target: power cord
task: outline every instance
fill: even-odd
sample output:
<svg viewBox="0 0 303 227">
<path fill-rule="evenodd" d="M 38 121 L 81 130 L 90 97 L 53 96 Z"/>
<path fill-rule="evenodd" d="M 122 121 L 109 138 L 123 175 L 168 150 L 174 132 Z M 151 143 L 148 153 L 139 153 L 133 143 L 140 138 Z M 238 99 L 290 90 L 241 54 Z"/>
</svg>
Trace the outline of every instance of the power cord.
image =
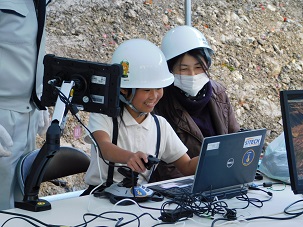
<svg viewBox="0 0 303 227">
<path fill-rule="evenodd" d="M 254 183 L 250 186 L 258 187 L 262 186 L 263 187 L 273 191 L 282 191 L 286 189 L 286 186 L 287 184 L 283 182 L 272 182 L 268 181 L 270 182 L 264 182 L 261 184 L 256 184 Z M 283 185 L 284 187 L 277 189 L 278 188 L 273 188 L 273 185 Z"/>
<path fill-rule="evenodd" d="M 285 214 L 290 215 L 289 217 L 279 217 L 263 216 L 259 216 L 243 219 L 245 221 L 250 221 L 260 219 L 280 220 L 289 220 L 297 217 L 303 214 L 303 211 L 297 212 L 290 212 L 288 211 L 290 208 L 298 203 L 303 202 L 303 200 L 299 200 L 292 203 L 285 208 L 284 211 Z M 212 222 L 211 227 L 214 227 L 215 223 L 219 221 L 232 221 L 227 219 L 229 218 L 217 218 Z"/>
<path fill-rule="evenodd" d="M 289 209 L 293 206 L 300 202 L 303 202 L 303 200 L 298 200 L 294 202 L 289 205 L 284 209 L 284 213 L 290 215 L 290 217 L 275 217 L 265 216 L 261 216 L 253 217 L 245 219 L 245 220 L 250 221 L 250 220 L 263 219 L 281 220 L 289 220 L 297 217 L 303 214 L 303 211 L 299 212 L 289 212 L 288 209 Z"/>
<path fill-rule="evenodd" d="M 116 222 L 115 227 L 119 227 L 130 224 L 131 223 L 135 221 L 139 222 L 138 223 L 137 225 L 138 227 L 141 225 L 140 218 L 144 216 L 148 216 L 154 220 L 158 221 L 157 220 L 159 219 L 154 218 L 151 214 L 147 213 L 142 213 L 141 215 L 137 215 L 133 213 L 128 212 L 112 211 L 108 211 L 97 215 L 96 214 L 88 213 L 84 214 L 83 217 L 85 223 L 73 227 L 79 227 L 83 226 L 83 227 L 87 226 L 87 224 L 99 218 L 102 218 L 108 220 L 114 221 Z M 117 218 L 113 218 L 105 216 L 108 214 L 118 214 L 134 216 L 134 218 L 123 223 L 124 218 L 123 217 Z M 94 217 L 88 221 L 86 221 L 86 217 Z"/>
<path fill-rule="evenodd" d="M 166 223 L 174 223 L 193 217 L 193 215 L 200 217 L 214 217 L 216 214 L 220 214 L 231 220 L 235 220 L 236 216 L 236 211 L 233 209 L 229 209 L 227 203 L 222 200 L 214 200 L 210 201 L 200 194 L 185 193 L 185 194 L 164 202 L 161 207 L 160 211 L 161 215 L 159 219 Z M 172 205 L 176 207 L 175 209 L 171 209 Z M 165 207 L 170 207 L 168 208 Z"/>
<path fill-rule="evenodd" d="M 35 227 L 39 227 L 43 226 L 48 227 L 63 227 L 66 225 L 58 225 L 48 224 L 37 219 L 28 215 L 21 214 L 17 213 L 0 210 L 0 213 L 14 216 L 7 219 L 1 226 L 2 227 L 6 226 L 4 225 L 10 225 L 7 223 L 15 219 L 20 219 L 24 221 L 29 223 L 30 224 Z M 11 224 L 10 226 L 12 226 Z"/>
<path fill-rule="evenodd" d="M 186 209 L 181 207 L 174 210 L 165 210 L 161 211 L 161 216 L 158 218 L 164 222 L 170 223 L 174 223 L 181 220 L 181 219 L 185 219 L 193 217 L 193 211 L 189 209 Z"/>
<path fill-rule="evenodd" d="M 250 204 L 254 206 L 259 208 L 263 207 L 263 203 L 268 201 L 272 199 L 273 195 L 273 193 L 260 188 L 259 188 L 257 184 L 251 183 L 248 187 L 249 190 L 257 190 L 261 191 L 265 193 L 269 196 L 269 198 L 261 200 L 262 199 L 254 198 L 249 198 L 247 194 L 243 193 L 239 196 L 236 196 L 237 199 L 241 201 L 247 201 L 247 205 L 240 209 L 244 209 L 248 207 L 249 205 Z M 271 183 L 264 183 L 264 185 L 271 185 Z"/>
<path fill-rule="evenodd" d="M 273 195 L 273 193 L 257 187 L 251 186 L 249 186 L 248 189 L 251 190 L 257 190 L 261 191 L 265 193 L 269 196 L 269 198 L 264 200 L 260 200 L 262 203 L 268 201 L 272 199 Z"/>
<path fill-rule="evenodd" d="M 71 102 L 60 89 L 56 87 L 53 83 L 49 83 L 58 91 L 58 96 L 63 103 L 67 106 L 67 108 L 76 119 L 85 129 L 88 133 L 97 151 L 99 151 L 99 156 L 103 161 L 106 165 L 110 166 L 111 164 L 107 161 L 105 160 L 103 156 L 100 148 L 99 145 L 91 132 L 85 125 L 81 120 L 78 114 L 79 111 L 77 107 L 73 104 Z M 129 169 L 130 170 L 132 169 L 127 166 L 123 166 L 124 167 Z M 116 167 L 121 167 L 121 166 L 115 165 L 113 166 Z"/>
<path fill-rule="evenodd" d="M 228 209 L 227 207 L 226 212 L 223 216 L 225 218 L 230 221 L 238 219 L 237 218 L 237 211 L 234 209 Z"/>
</svg>

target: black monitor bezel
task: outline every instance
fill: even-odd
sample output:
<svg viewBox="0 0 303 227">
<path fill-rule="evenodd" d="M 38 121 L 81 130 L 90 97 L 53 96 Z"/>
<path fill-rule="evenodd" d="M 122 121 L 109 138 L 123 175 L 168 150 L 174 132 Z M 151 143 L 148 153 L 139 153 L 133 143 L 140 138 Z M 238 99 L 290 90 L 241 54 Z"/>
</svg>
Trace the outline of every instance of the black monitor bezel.
<svg viewBox="0 0 303 227">
<path fill-rule="evenodd" d="M 60 87 L 64 81 L 75 81 L 76 83 L 71 103 L 78 106 L 79 110 L 87 112 L 92 112 L 105 114 L 111 117 L 117 117 L 120 111 L 119 100 L 121 78 L 123 71 L 121 64 L 108 64 L 75 59 L 60 57 L 48 53 L 44 58 L 44 67 L 43 90 L 41 100 L 41 104 L 48 107 L 55 106 L 58 95 L 58 90 L 53 86 Z M 102 78 L 102 83 L 94 82 L 93 78 L 97 78 Z M 102 102 L 97 102 L 95 97 L 101 97 L 103 98 Z M 56 81 L 52 86 L 49 81 Z"/>
<path fill-rule="evenodd" d="M 71 103 L 77 106 L 81 106 L 83 111 L 100 113 L 105 114 L 111 117 L 117 117 L 120 111 L 119 100 L 121 78 L 123 70 L 121 64 L 106 64 L 66 58 L 60 57 L 50 54 L 44 56 L 44 65 L 43 92 L 41 100 L 41 104 L 45 106 L 55 106 L 57 101 L 61 86 L 65 82 L 70 82 L 67 84 L 74 84 L 71 90 L 66 93 L 70 93 L 70 97 L 64 97 L 68 99 L 71 97 Z M 15 201 L 15 207 L 36 212 L 43 211 L 51 209 L 51 204 L 47 201 L 43 199 L 39 199 L 39 189 L 47 166 L 50 160 L 60 148 L 61 124 L 58 119 L 53 119 L 46 133 L 46 140 L 33 162 L 29 172 L 24 183 L 24 195 L 22 201 Z M 93 95 L 104 95 L 103 103 L 97 102 L 90 96 Z M 71 104 L 64 102 L 66 106 L 61 111 L 65 114 L 68 112 L 66 107 Z M 62 91 L 61 94 L 66 95 Z"/>
<path fill-rule="evenodd" d="M 294 147 L 294 143 L 292 131 L 291 117 L 290 112 L 290 108 L 289 101 L 292 100 L 297 100 L 302 99 L 303 102 L 303 90 L 286 90 L 284 91 L 280 91 L 280 100 L 282 116 L 283 126 L 285 141 L 286 149 L 288 164 L 290 179 L 291 187 L 294 194 L 303 194 L 303 179 L 299 179 L 297 166 L 296 163 L 296 156 Z M 303 122 L 303 117 L 302 119 L 302 124 Z"/>
</svg>

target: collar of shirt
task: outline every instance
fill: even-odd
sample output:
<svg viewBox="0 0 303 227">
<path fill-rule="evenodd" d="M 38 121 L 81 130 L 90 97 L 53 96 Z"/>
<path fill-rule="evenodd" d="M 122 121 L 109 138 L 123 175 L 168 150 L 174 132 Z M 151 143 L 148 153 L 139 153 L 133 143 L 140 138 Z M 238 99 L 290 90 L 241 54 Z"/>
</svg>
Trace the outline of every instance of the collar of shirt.
<svg viewBox="0 0 303 227">
<path fill-rule="evenodd" d="M 148 130 L 151 128 L 153 122 L 153 118 L 151 114 L 149 112 L 147 115 L 146 119 L 140 124 L 133 118 L 126 108 L 125 107 L 123 114 L 123 120 L 126 126 L 140 125 L 141 126 L 145 129 Z"/>
</svg>

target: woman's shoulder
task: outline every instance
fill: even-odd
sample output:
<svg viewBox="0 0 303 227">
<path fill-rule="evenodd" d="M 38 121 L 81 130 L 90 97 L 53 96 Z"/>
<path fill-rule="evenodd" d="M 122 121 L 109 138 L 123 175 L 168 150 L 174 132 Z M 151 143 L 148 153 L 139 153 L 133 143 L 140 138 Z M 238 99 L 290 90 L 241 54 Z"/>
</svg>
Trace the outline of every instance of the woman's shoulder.
<svg viewBox="0 0 303 227">
<path fill-rule="evenodd" d="M 222 102 L 229 102 L 229 98 L 227 93 L 226 90 L 227 90 L 225 86 L 218 82 L 213 80 L 211 80 L 212 86 L 212 99 Z"/>
<path fill-rule="evenodd" d="M 213 90 L 217 93 L 225 92 L 226 91 L 226 87 L 222 84 L 221 83 L 211 79 L 210 81 L 212 86 Z"/>
</svg>

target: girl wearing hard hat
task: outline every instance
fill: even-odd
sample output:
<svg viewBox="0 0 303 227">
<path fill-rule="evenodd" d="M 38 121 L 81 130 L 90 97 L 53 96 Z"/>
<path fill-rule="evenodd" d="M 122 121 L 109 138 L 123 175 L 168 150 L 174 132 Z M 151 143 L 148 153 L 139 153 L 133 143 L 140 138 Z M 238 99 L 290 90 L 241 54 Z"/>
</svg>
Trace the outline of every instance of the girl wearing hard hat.
<svg viewBox="0 0 303 227">
<path fill-rule="evenodd" d="M 182 142 L 168 123 L 163 117 L 157 116 L 159 128 L 157 128 L 156 120 L 151 114 L 155 106 L 163 95 L 163 88 L 168 86 L 173 83 L 174 77 L 169 71 L 167 65 L 166 60 L 161 50 L 157 46 L 146 40 L 140 39 L 134 39 L 123 42 L 115 51 L 112 58 L 112 63 L 117 63 L 123 65 L 123 74 L 121 79 L 120 102 L 121 112 L 117 119 L 118 125 L 118 129 L 117 146 L 112 142 L 114 126 L 112 118 L 106 115 L 95 113 L 91 113 L 88 127 L 99 145 L 102 155 L 107 160 L 122 165 L 126 165 L 134 171 L 140 173 L 138 182 L 139 184 L 148 183 L 152 170 L 146 170 L 144 163 L 148 161 L 147 156 L 150 155 L 156 156 L 167 163 L 172 163 L 184 175 L 194 175 L 198 159 L 197 157 L 192 159 L 187 155 L 187 148 Z M 84 180 L 91 186 L 84 194 L 86 194 L 97 185 L 107 181 L 108 173 L 108 167 L 97 153 L 94 146 L 92 146 L 91 161 Z M 123 177 L 115 167 L 113 175 L 113 182 L 121 182 Z M 160 137 L 160 145 L 157 152 L 157 136 Z M 100 166 L 101 172 L 101 178 L 100 173 L 98 166 Z M 90 141 L 87 136 L 85 141 Z M 160 135 L 156 130 L 160 129 Z"/>
<path fill-rule="evenodd" d="M 206 137 L 236 132 L 240 129 L 225 89 L 222 85 L 211 79 L 208 70 L 211 65 L 211 57 L 213 51 L 203 34 L 198 30 L 190 26 L 184 25 L 169 30 L 162 39 L 161 48 L 166 58 L 170 72 L 174 74 L 175 79 L 173 84 L 164 89 L 164 95 L 156 107 L 155 112 L 160 115 L 166 118 L 176 132 L 179 137 L 188 148 L 188 156 L 194 157 L 199 155 L 202 141 Z M 175 168 L 175 166 L 160 162 L 153 176 L 153 180 L 157 181 L 169 179 L 183 176 L 183 174 Z"/>
</svg>

